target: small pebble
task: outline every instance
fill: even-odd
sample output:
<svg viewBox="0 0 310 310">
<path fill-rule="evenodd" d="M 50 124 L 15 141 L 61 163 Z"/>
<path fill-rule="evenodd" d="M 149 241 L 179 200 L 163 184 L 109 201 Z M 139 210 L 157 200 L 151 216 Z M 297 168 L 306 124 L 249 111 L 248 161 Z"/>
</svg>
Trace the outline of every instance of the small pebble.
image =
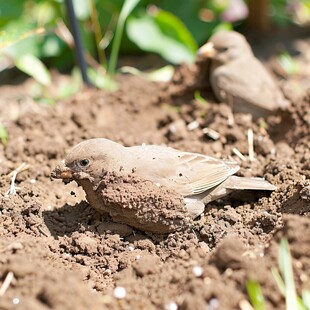
<svg viewBox="0 0 310 310">
<path fill-rule="evenodd" d="M 219 302 L 217 298 L 212 298 L 209 302 L 208 309 L 213 310 L 218 309 L 219 307 Z"/>
<path fill-rule="evenodd" d="M 114 292 L 114 297 L 118 299 L 122 299 L 126 297 L 126 289 L 124 287 L 118 286 L 119 287 L 115 287 Z"/>
<path fill-rule="evenodd" d="M 193 274 L 197 277 L 201 277 L 203 273 L 203 268 L 199 266 L 194 266 L 192 269 Z"/>
<path fill-rule="evenodd" d="M 187 129 L 190 131 L 191 131 L 198 128 L 199 126 L 199 125 L 198 121 L 193 121 L 187 125 Z"/>
<path fill-rule="evenodd" d="M 18 304 L 19 304 L 20 301 L 19 298 L 15 298 L 12 300 L 13 304 L 17 305 Z"/>
<path fill-rule="evenodd" d="M 31 179 L 30 182 L 31 184 L 35 184 L 37 181 L 35 179 Z"/>
<path fill-rule="evenodd" d="M 176 310 L 178 309 L 178 305 L 174 302 L 171 302 L 167 303 L 164 307 L 165 310 Z"/>
</svg>

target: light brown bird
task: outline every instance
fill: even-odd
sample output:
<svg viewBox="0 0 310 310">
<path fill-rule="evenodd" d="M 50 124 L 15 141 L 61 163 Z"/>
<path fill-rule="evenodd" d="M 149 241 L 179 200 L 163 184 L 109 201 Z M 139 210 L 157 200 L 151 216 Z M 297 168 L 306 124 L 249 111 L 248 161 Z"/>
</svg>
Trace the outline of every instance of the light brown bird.
<svg viewBox="0 0 310 310">
<path fill-rule="evenodd" d="M 131 174 L 145 180 L 151 181 L 159 187 L 163 186 L 174 191 L 184 197 L 184 202 L 190 215 L 195 218 L 203 212 L 206 203 L 227 195 L 235 190 L 249 189 L 258 190 L 274 190 L 277 188 L 261 178 L 248 178 L 233 176 L 240 168 L 236 162 L 229 160 L 221 160 L 200 154 L 184 152 L 168 147 L 153 145 L 148 145 L 125 147 L 108 139 L 100 138 L 84 141 L 73 147 L 66 157 L 64 162 L 64 166 L 56 169 L 54 176 L 66 180 L 75 180 L 83 186 L 83 178 L 91 180 L 93 184 L 99 184 L 101 179 L 106 172 L 112 172 L 120 176 L 127 176 Z"/>
<path fill-rule="evenodd" d="M 199 57 L 211 59 L 210 78 L 211 86 L 216 97 L 219 101 L 231 104 L 236 112 L 251 113 L 255 118 L 267 115 L 280 109 L 284 109 L 288 107 L 289 103 L 284 97 L 282 92 L 262 63 L 255 57 L 250 46 L 242 34 L 232 31 L 219 31 L 212 36 L 207 43 L 200 48 L 198 52 Z"/>
</svg>

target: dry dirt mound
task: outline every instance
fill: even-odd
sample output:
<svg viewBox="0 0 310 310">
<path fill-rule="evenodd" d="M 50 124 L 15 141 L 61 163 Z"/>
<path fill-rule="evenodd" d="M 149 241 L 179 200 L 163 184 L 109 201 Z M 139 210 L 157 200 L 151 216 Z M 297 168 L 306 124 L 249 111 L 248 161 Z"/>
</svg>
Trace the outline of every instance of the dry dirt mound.
<svg viewBox="0 0 310 310">
<path fill-rule="evenodd" d="M 270 268 L 277 265 L 277 248 L 281 237 L 286 236 L 291 244 L 297 288 L 309 286 L 310 259 L 307 250 L 309 243 L 310 230 L 308 182 L 310 177 L 309 96 L 294 101 L 290 110 L 286 114 L 264 120 L 253 121 L 247 115 L 235 114 L 233 125 L 228 121 L 231 114 L 230 106 L 216 103 L 206 85 L 196 80 L 195 75 L 199 68 L 182 67 L 178 77 L 169 86 L 147 82 L 137 77 L 124 76 L 120 78 L 120 89 L 114 93 L 93 90 L 82 92 L 69 102 L 59 102 L 54 108 L 32 105 L 8 125 L 9 139 L 6 147 L 0 146 L 1 174 L 0 225 L 0 274 L 2 282 L 13 275 L 9 286 L 0 300 L 0 309 L 14 309 L 17 303 L 21 309 L 177 309 L 205 309 L 241 309 L 248 300 L 245 287 L 247 279 L 257 279 L 261 284 L 269 309 L 284 309 L 284 301 L 271 275 Z M 164 144 L 187 151 L 198 152 L 217 157 L 233 156 L 241 165 L 240 176 L 264 176 L 279 189 L 271 194 L 247 192 L 208 204 L 204 215 L 185 231 L 162 235 L 144 233 L 129 226 L 115 223 L 105 215 L 91 208 L 84 199 L 84 192 L 73 183 L 63 186 L 60 181 L 50 181 L 50 174 L 69 148 L 84 138 L 103 137 L 128 145 L 145 143 Z M 29 163 L 29 169 L 17 175 L 17 195 L 5 197 L 10 182 L 9 173 L 23 162 Z M 243 161 L 235 155 L 234 148 L 244 154 L 248 153 L 247 129 L 252 129 L 254 136 L 255 161 Z M 197 87 L 208 100 L 208 104 L 204 105 L 194 99 L 193 93 Z M 115 285 L 126 288 L 126 298 L 118 299 L 124 291 L 113 291 Z M 215 140 L 209 134 L 215 131 L 217 135 Z"/>
</svg>

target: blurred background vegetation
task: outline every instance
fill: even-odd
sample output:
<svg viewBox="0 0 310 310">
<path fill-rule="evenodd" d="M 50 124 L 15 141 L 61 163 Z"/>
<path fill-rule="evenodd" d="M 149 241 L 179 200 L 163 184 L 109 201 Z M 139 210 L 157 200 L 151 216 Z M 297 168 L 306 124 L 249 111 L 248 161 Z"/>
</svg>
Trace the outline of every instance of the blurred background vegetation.
<svg viewBox="0 0 310 310">
<path fill-rule="evenodd" d="M 99 71 L 103 77 L 109 67 L 110 58 L 118 59 L 118 47 L 113 48 L 113 41 L 117 40 L 115 35 L 117 27 L 124 28 L 124 32 L 120 31 L 120 54 L 141 54 L 147 52 L 159 54 L 168 63 L 175 64 L 194 61 L 197 48 L 205 42 L 211 34 L 220 29 L 232 29 L 243 30 L 250 25 L 247 20 L 250 8 L 250 17 L 265 14 L 264 18 L 270 20 L 270 24 L 281 26 L 287 26 L 291 24 L 307 24 L 310 20 L 310 0 L 262 0 L 268 7 L 267 13 L 260 12 L 261 8 L 254 5 L 259 1 L 251 0 L 197 0 L 187 1 L 165 0 L 77 0 L 73 1 L 76 17 L 80 27 L 82 40 L 84 45 L 86 61 L 89 67 L 89 77 L 99 88 L 108 85 L 97 76 Z M 73 78 L 79 80 L 77 71 L 73 70 L 75 66 L 74 45 L 68 21 L 65 0 L 0 0 L 0 72 L 15 67 L 34 78 L 45 90 L 51 83 L 50 69 L 56 69 L 63 73 L 72 72 Z M 120 15 L 122 8 L 126 5 L 130 7 L 127 11 Z M 115 73 L 114 64 L 111 64 L 110 73 Z M 75 89 L 70 89 L 68 95 Z"/>
</svg>

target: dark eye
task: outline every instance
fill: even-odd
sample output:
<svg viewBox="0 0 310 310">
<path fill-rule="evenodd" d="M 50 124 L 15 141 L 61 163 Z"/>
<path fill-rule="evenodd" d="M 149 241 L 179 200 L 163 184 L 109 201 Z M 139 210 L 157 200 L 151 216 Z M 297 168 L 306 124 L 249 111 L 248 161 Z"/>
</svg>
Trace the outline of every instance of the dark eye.
<svg viewBox="0 0 310 310">
<path fill-rule="evenodd" d="M 85 166 L 89 165 L 90 162 L 89 159 L 83 159 L 79 161 L 79 165 L 83 167 L 87 167 Z"/>
<path fill-rule="evenodd" d="M 228 49 L 228 47 L 224 47 L 216 49 L 221 53 L 226 52 Z"/>
</svg>

